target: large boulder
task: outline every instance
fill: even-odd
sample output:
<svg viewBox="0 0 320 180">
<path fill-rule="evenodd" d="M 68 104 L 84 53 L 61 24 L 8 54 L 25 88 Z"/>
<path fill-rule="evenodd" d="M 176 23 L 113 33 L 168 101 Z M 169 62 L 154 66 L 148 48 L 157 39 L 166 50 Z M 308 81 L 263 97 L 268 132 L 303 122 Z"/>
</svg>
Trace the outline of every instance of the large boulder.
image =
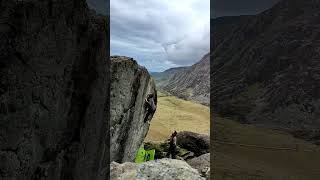
<svg viewBox="0 0 320 180">
<path fill-rule="evenodd" d="M 192 167 L 196 169 L 200 172 L 202 176 L 207 177 L 209 176 L 210 172 L 210 153 L 206 153 L 208 154 L 204 154 L 198 157 L 197 157 L 187 160 L 187 163 Z"/>
<path fill-rule="evenodd" d="M 147 180 L 151 179 L 156 180 L 204 180 L 204 178 L 200 176 L 199 172 L 191 167 L 184 161 L 169 159 L 160 159 L 162 160 L 150 161 L 140 164 L 132 163 L 128 162 L 123 164 L 114 163 L 116 162 L 111 163 L 111 179 L 114 180 Z"/>
<path fill-rule="evenodd" d="M 148 72 L 146 68 L 139 66 L 136 61 L 131 58 L 122 56 L 111 56 L 111 85 L 110 102 L 111 106 L 110 111 L 111 115 L 110 124 L 110 140 L 111 144 L 110 149 L 110 161 L 122 162 L 133 161 L 138 149 L 141 145 L 149 129 L 149 123 L 145 123 L 144 120 L 146 113 L 144 106 L 144 100 L 149 93 L 153 93 L 155 96 L 155 103 L 157 103 L 155 84 Z M 151 119 L 152 115 L 148 118 Z"/>
<path fill-rule="evenodd" d="M 105 158 L 107 146 L 109 110 L 109 58 L 108 21 L 106 17 L 99 16 L 90 10 L 84 0 L 34 1 L 36 0 L 25 1 L 8 0 L 0 2 L 0 40 L 0 151 L 0 179 L 106 179 L 101 174 L 101 169 L 109 163 Z"/>
<path fill-rule="evenodd" d="M 193 132 L 186 131 L 182 131 L 177 134 L 177 145 L 183 148 L 193 152 L 197 156 L 199 156 L 206 153 L 209 153 L 210 149 L 210 138 L 208 135 L 195 133 Z"/>
</svg>

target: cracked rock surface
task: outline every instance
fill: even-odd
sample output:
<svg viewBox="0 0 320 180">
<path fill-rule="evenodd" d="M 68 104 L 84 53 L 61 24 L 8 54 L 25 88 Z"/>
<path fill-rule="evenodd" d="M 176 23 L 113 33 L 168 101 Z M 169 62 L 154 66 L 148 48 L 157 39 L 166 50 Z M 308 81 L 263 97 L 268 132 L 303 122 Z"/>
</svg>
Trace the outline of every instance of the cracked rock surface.
<svg viewBox="0 0 320 180">
<path fill-rule="evenodd" d="M 134 160 L 137 151 L 144 139 L 149 129 L 149 124 L 144 122 L 144 118 L 146 114 L 146 111 L 144 107 L 144 100 L 149 93 L 155 94 L 155 103 L 157 103 L 155 84 L 148 72 L 144 67 L 138 65 L 136 61 L 129 57 L 117 56 L 111 56 L 111 82 L 110 105 L 111 105 L 110 112 L 111 117 L 110 122 L 110 160 L 118 162 L 130 162 Z M 148 119 L 151 120 L 152 116 Z"/>
<path fill-rule="evenodd" d="M 36 0 L 25 1 L 8 0 L 0 2 L 0 107 L 0 179 L 104 179 L 101 169 L 109 162 L 104 155 L 106 147 L 105 143 L 108 133 L 107 124 L 109 104 L 109 77 L 108 73 L 109 65 L 109 56 L 106 51 L 109 47 L 107 21 L 106 17 L 99 16 L 89 10 L 85 0 L 34 1 Z"/>
<path fill-rule="evenodd" d="M 154 161 L 150 161 L 140 164 L 132 163 L 128 162 L 123 164 L 119 164 L 114 162 L 111 165 L 111 180 L 120 180 L 124 179 L 129 180 L 146 180 L 150 179 L 159 180 L 203 180 L 206 178 L 201 177 L 198 171 L 194 169 L 184 161 L 172 159 L 162 159 Z"/>
</svg>

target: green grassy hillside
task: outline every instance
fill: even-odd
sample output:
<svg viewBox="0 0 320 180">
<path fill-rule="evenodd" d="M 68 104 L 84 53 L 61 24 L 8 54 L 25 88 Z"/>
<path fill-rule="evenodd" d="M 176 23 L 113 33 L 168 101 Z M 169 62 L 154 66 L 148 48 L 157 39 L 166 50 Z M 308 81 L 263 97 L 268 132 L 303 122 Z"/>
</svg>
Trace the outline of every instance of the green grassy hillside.
<svg viewBox="0 0 320 180">
<path fill-rule="evenodd" d="M 213 131 L 214 135 L 214 141 L 210 144 L 214 144 L 213 172 L 215 172 L 214 179 L 217 180 L 248 180 L 246 179 L 259 180 L 313 180 L 320 179 L 320 171 L 319 167 L 320 157 L 320 150 L 319 146 L 314 145 L 303 140 L 297 139 L 286 133 L 278 131 L 256 127 L 252 125 L 245 125 L 226 119 L 218 118 L 214 118 L 214 127 Z M 232 144 L 228 144 L 228 142 L 236 143 L 236 145 Z M 255 146 L 245 146 L 247 145 L 257 145 Z M 289 151 L 285 149 L 289 147 Z"/>
<path fill-rule="evenodd" d="M 319 167 L 320 159 L 320 147 L 300 139 L 297 139 L 284 132 L 257 127 L 253 125 L 245 125 L 232 120 L 218 117 L 213 117 L 213 136 L 211 144 L 214 151 L 212 158 L 213 171 L 215 180 L 316 180 L 320 179 L 320 171 Z M 180 131 L 185 130 L 206 134 L 210 133 L 210 111 L 208 107 L 188 101 L 183 100 L 160 92 L 158 95 L 158 109 L 152 121 L 146 141 L 162 141 L 168 138 L 174 130 Z"/>
<path fill-rule="evenodd" d="M 210 114 L 209 107 L 203 105 L 188 101 L 183 100 L 165 93 L 158 92 L 158 101 L 157 110 L 151 122 L 150 128 L 147 136 L 145 140 L 148 141 L 160 141 L 168 139 L 171 134 L 174 130 L 179 131 L 190 131 L 203 134 L 209 134 L 210 130 Z"/>
</svg>

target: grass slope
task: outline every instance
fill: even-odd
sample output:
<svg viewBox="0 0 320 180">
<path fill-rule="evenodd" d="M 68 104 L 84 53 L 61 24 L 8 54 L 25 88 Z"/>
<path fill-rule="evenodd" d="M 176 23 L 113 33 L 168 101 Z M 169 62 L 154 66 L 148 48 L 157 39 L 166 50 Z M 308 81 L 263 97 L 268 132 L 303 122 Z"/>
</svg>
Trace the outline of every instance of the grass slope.
<svg viewBox="0 0 320 180">
<path fill-rule="evenodd" d="M 210 134 L 210 114 L 209 107 L 203 105 L 188 101 L 180 99 L 174 96 L 162 92 L 158 92 L 158 101 L 157 110 L 151 122 L 150 128 L 145 141 L 160 141 L 168 139 L 171 134 L 174 130 L 179 131 L 190 131 L 203 134 Z"/>
<path fill-rule="evenodd" d="M 279 131 L 262 128 L 251 125 L 241 124 L 235 121 L 225 118 L 215 117 L 213 123 L 214 130 L 212 130 L 214 135 L 212 139 L 213 149 L 212 163 L 213 167 L 212 172 L 214 173 L 213 178 L 216 180 L 315 180 L 320 179 L 320 171 L 319 167 L 320 157 L 320 147 L 303 140 L 297 139 L 286 133 Z M 162 141 L 167 139 L 171 132 L 175 130 L 179 131 L 186 130 L 205 134 L 209 134 L 210 130 L 210 112 L 209 107 L 183 100 L 167 94 L 159 92 L 158 97 L 158 109 L 151 123 L 150 129 L 145 141 Z M 214 141 L 225 142 L 230 142 L 268 147 L 283 148 L 294 148 L 298 147 L 298 150 L 279 150 L 249 147 L 216 143 Z"/>
<path fill-rule="evenodd" d="M 227 179 L 234 180 L 245 180 L 249 179 L 270 180 L 313 180 L 320 179 L 320 171 L 319 167 L 320 157 L 320 147 L 299 139 L 297 139 L 286 133 L 274 130 L 259 128 L 252 125 L 244 125 L 231 120 L 219 118 L 215 118 L 213 123 L 215 128 L 213 130 L 215 141 L 232 142 L 243 144 L 251 144 L 265 147 L 294 148 L 298 145 L 298 150 L 277 150 L 248 147 L 244 147 L 237 145 L 233 145 L 221 144 L 212 142 L 214 145 L 213 172 L 216 174 L 213 176 L 215 180 L 223 180 Z M 304 152 L 304 150 L 311 150 L 316 152 Z"/>
</svg>

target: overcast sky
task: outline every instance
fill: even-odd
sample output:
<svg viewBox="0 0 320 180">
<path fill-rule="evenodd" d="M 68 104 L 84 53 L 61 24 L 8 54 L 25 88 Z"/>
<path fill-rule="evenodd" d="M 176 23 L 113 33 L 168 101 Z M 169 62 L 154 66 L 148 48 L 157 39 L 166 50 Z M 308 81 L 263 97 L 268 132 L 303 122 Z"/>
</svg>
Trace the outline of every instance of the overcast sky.
<svg viewBox="0 0 320 180">
<path fill-rule="evenodd" d="M 205 54 L 209 52 L 210 43 L 210 0 L 111 0 L 110 2 L 111 50 L 111 55 L 123 55 L 132 57 L 138 61 L 138 63 L 144 66 L 150 71 L 162 71 L 172 67 L 191 65 L 200 60 Z"/>
<path fill-rule="evenodd" d="M 209 22 L 210 14 L 210 0 L 110 0 L 110 6 L 111 50 L 111 55 L 123 55 L 132 57 L 137 60 L 140 64 L 148 68 L 149 71 L 162 71 L 172 67 L 185 66 L 191 65 L 200 60 L 202 56 L 209 52 L 210 41 L 209 36 L 210 26 Z M 259 13 L 273 6 L 278 0 L 211 0 L 211 17 L 247 15 L 251 15 Z M 98 12 L 107 15 L 109 9 L 108 0 L 87 0 L 89 5 Z"/>
</svg>

